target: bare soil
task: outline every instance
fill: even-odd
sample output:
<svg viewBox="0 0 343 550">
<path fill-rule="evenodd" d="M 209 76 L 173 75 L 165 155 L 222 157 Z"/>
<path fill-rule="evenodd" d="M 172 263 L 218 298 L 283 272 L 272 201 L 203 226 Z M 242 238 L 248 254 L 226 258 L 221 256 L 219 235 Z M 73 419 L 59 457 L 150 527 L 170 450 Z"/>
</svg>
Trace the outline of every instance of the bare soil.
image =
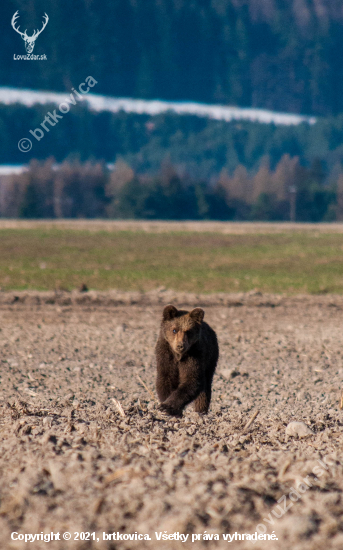
<svg viewBox="0 0 343 550">
<path fill-rule="evenodd" d="M 0 229 L 44 229 L 48 230 L 55 229 L 71 229 L 80 231 L 95 232 L 103 231 L 107 232 L 120 231 L 140 231 L 157 233 L 164 232 L 168 233 L 172 231 L 217 233 L 237 235 L 243 234 L 263 234 L 286 233 L 290 232 L 294 233 L 303 232 L 316 233 L 339 234 L 343 234 L 343 223 L 314 223 L 270 222 L 231 222 L 209 221 L 170 221 L 148 220 L 126 220 L 82 219 L 31 220 L 17 219 L 0 219 Z"/>
<path fill-rule="evenodd" d="M 195 296 L 162 291 L 141 295 L 137 293 L 0 293 L 1 405 L 0 428 L 0 547 L 7 549 L 132 549 L 216 548 L 304 550 L 343 549 L 343 421 L 340 403 L 343 368 L 343 298 L 339 296 L 266 296 L 262 294 Z M 212 407 L 207 417 L 199 417 L 189 405 L 182 419 L 169 417 L 158 410 L 150 393 L 141 384 L 138 375 L 154 393 L 155 366 L 153 352 L 163 305 L 169 302 L 186 307 L 204 306 L 205 318 L 217 332 L 221 358 L 214 378 Z M 71 541 L 26 543 L 11 540 L 11 532 L 23 533 L 71 532 Z M 275 533 L 278 541 L 226 542 L 222 534 L 254 533 L 258 524 L 260 532 Z M 303 421 L 314 433 L 301 439 L 287 436 L 285 430 L 290 421 Z M 102 541 L 102 533 L 149 534 L 151 541 Z M 187 541 L 156 541 L 155 532 L 190 534 Z M 190 543 L 191 534 L 219 534 L 220 541 Z M 95 532 L 99 541 L 74 541 L 74 532 Z M 248 420 L 258 411 L 256 419 L 245 429 Z M 125 417 L 121 415 L 114 400 L 121 404 Z"/>
</svg>

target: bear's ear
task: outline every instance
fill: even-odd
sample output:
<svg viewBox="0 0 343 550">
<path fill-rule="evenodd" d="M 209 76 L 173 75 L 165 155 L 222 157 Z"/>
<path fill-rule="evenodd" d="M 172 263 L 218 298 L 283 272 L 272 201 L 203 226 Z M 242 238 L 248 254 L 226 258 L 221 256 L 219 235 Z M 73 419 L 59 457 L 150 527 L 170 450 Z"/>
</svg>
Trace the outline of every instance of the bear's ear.
<svg viewBox="0 0 343 550">
<path fill-rule="evenodd" d="M 168 305 L 164 308 L 163 313 L 163 320 L 165 321 L 173 319 L 177 314 L 178 310 L 172 305 Z"/>
<path fill-rule="evenodd" d="M 203 309 L 199 308 L 194 308 L 190 313 L 190 317 L 198 323 L 201 324 L 202 321 L 205 313 Z"/>
</svg>

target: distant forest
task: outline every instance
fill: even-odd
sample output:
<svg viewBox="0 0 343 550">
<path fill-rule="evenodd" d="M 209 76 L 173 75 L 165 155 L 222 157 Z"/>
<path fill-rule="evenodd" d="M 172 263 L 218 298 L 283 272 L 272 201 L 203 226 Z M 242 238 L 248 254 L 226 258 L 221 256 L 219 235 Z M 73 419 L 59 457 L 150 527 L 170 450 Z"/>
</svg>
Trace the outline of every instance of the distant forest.
<svg viewBox="0 0 343 550">
<path fill-rule="evenodd" d="M 313 125 L 303 123 L 297 126 L 279 126 L 246 121 L 217 121 L 195 116 L 179 115 L 170 112 L 154 116 L 126 113 L 92 112 L 87 107 L 77 104 L 38 141 L 28 132 L 39 127 L 47 113 L 56 110 L 56 105 L 37 105 L 31 108 L 20 105 L 0 105 L 0 164 L 22 164 L 34 159 L 43 160 L 53 155 L 58 162 L 76 156 L 83 162 L 93 158 L 111 163 L 122 157 L 138 173 L 156 174 L 165 160 L 169 159 L 180 173 L 186 173 L 193 177 L 209 181 L 216 178 L 224 168 L 231 175 L 240 164 L 249 171 L 256 172 L 262 163 L 269 163 L 274 170 L 284 154 L 299 158 L 301 165 L 309 167 L 316 159 L 321 160 L 328 178 L 337 180 L 337 176 L 343 169 L 343 115 L 320 119 Z M 16 146 L 21 138 L 31 138 L 33 144 L 31 152 L 23 153 Z"/>
<path fill-rule="evenodd" d="M 98 81 L 97 92 L 109 95 L 178 100 L 192 100 L 262 108 L 308 114 L 335 115 L 343 111 L 343 41 L 342 37 L 343 11 L 342 0 L 103 0 L 99 3 L 92 0 L 59 1 L 53 0 L 6 0 L 1 7 L 0 49 L 2 53 L 0 79 L 1 85 L 60 91 L 69 90 L 91 75 Z M 29 34 L 41 27 L 44 12 L 49 15 L 49 23 L 36 42 L 34 53 L 47 55 L 47 61 L 15 61 L 12 55 L 25 53 L 23 40 L 11 27 L 11 18 L 18 9 L 19 13 L 18 25 Z"/>
<path fill-rule="evenodd" d="M 23 174 L 0 177 L 0 217 L 52 218 L 56 217 L 178 219 L 261 220 L 289 220 L 291 216 L 291 199 L 295 201 L 293 217 L 297 220 L 313 222 L 343 220 L 343 115 L 319 120 L 315 125 L 279 126 L 241 121 L 223 122 L 168 113 L 154 117 L 123 113 L 95 113 L 79 105 L 38 141 L 27 131 L 39 126 L 48 110 L 54 106 L 37 106 L 31 109 L 18 105 L 0 106 L 0 163 L 17 163 L 30 162 L 29 170 Z M 20 138 L 30 136 L 34 145 L 30 153 L 23 153 L 13 146 Z M 59 151 L 58 155 L 49 159 L 52 151 Z M 292 199 L 291 189 L 297 190 Z M 107 164 L 114 165 L 113 171 Z"/>
<path fill-rule="evenodd" d="M 77 160 L 68 160 L 57 166 L 53 158 L 43 162 L 32 160 L 26 172 L 0 178 L 0 215 L 9 218 L 91 218 L 201 220 L 241 220 L 286 221 L 290 220 L 315 222 L 343 220 L 343 172 L 330 182 L 319 160 L 314 161 L 309 168 L 301 166 L 298 158 L 284 155 L 273 171 L 267 162 L 254 174 L 250 173 L 240 164 L 231 176 L 224 168 L 212 184 L 180 173 L 168 160 L 162 163 L 160 171 L 156 175 L 138 174 L 124 161 L 118 160 L 111 170 L 103 163 L 90 161 L 83 163 Z"/>
<path fill-rule="evenodd" d="M 96 94 L 149 99 L 189 100 L 317 115 L 319 121 L 315 125 L 280 126 L 242 121 L 225 122 L 167 113 L 156 116 L 91 111 L 79 103 L 38 141 L 28 132 L 40 126 L 48 111 L 53 111 L 57 106 L 0 105 L 0 164 L 29 164 L 29 170 L 21 174 L 0 177 L 0 216 L 35 218 L 86 217 L 170 219 L 271 220 L 326 221 L 343 220 L 343 0 L 103 0 L 97 3 L 93 0 L 34 0 L 7 0 L 2 9 L 0 40 L 2 55 L 0 82 L 2 86 L 70 92 L 90 75 L 97 79 Z M 49 23 L 36 42 L 34 53 L 47 55 L 47 61 L 15 61 L 12 55 L 25 53 L 24 41 L 11 27 L 11 18 L 18 9 L 20 28 L 30 34 L 41 27 L 43 14 L 48 13 Z M 33 146 L 29 153 L 21 153 L 16 145 L 21 138 L 31 138 Z"/>
</svg>

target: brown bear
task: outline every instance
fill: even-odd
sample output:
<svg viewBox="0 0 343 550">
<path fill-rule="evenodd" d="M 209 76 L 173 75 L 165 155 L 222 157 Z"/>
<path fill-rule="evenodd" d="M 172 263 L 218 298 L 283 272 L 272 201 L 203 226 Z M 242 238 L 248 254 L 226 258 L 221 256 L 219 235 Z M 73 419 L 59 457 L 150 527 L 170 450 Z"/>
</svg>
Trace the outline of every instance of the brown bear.
<svg viewBox="0 0 343 550">
<path fill-rule="evenodd" d="M 191 311 L 178 310 L 172 305 L 167 305 L 164 309 L 159 338 L 156 345 L 157 373 L 156 387 L 158 396 L 161 403 L 160 409 L 173 416 L 181 416 L 183 410 L 190 402 L 194 401 L 194 408 L 196 412 L 206 414 L 210 406 L 212 381 L 219 355 L 219 351 L 216 333 L 204 320 L 204 311 L 200 308 L 196 308 Z"/>
</svg>

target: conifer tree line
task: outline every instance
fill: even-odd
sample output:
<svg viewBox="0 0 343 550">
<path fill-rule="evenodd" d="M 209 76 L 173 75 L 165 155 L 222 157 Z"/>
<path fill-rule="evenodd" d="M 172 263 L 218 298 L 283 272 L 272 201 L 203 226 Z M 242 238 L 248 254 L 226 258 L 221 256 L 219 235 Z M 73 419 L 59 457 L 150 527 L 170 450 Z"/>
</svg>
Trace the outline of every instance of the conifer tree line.
<svg viewBox="0 0 343 550">
<path fill-rule="evenodd" d="M 94 113 L 79 103 L 37 143 L 33 138 L 33 150 L 25 155 L 16 148 L 18 141 L 40 125 L 51 106 L 0 105 L 0 164 L 29 163 L 29 170 L 22 174 L 0 177 L 0 216 L 33 218 L 86 217 L 174 219 L 289 220 L 293 200 L 294 216 L 298 221 L 329 221 L 343 218 L 343 52 L 342 28 L 343 12 L 341 0 L 165 0 L 75 0 L 71 2 L 7 0 L 2 8 L 0 84 L 8 86 L 69 92 L 91 74 L 98 82 L 96 92 L 113 96 L 201 101 L 319 115 L 317 124 L 287 127 L 238 121 L 229 123 L 167 113 L 154 117 L 123 113 Z M 10 26 L 11 17 L 19 9 L 18 24 L 29 33 L 41 27 L 43 13 L 48 13 L 49 23 L 36 41 L 35 54 L 47 53 L 47 61 L 30 62 L 13 60 L 13 54 L 25 53 L 23 40 Z M 107 163 L 115 163 L 114 171 L 107 168 Z"/>
<path fill-rule="evenodd" d="M 180 116 L 170 113 L 154 116 L 120 113 L 95 113 L 83 106 L 78 106 L 37 142 L 32 136 L 33 146 L 31 153 L 21 153 L 16 145 L 21 137 L 30 135 L 28 129 L 38 128 L 48 109 L 53 110 L 54 106 L 36 106 L 29 108 L 20 105 L 0 106 L 0 164 L 31 162 L 29 171 L 17 176 L 0 177 L 0 217 L 91 217 L 170 219 L 290 220 L 290 188 L 296 188 L 295 220 L 304 221 L 325 221 L 340 220 L 342 204 L 341 192 L 343 168 L 343 115 L 321 119 L 314 125 L 304 124 L 286 127 L 242 121 L 222 122 L 191 116 Z M 125 165 L 124 175 L 119 178 L 121 162 Z M 111 173 L 106 166 L 115 163 L 116 168 Z M 54 151 L 54 161 L 46 161 Z"/>
<path fill-rule="evenodd" d="M 54 158 L 43 161 L 32 160 L 24 173 L 0 176 L 0 216 L 8 218 L 83 218 L 193 220 L 237 220 L 289 221 L 291 213 L 291 190 L 295 190 L 295 220 L 300 221 L 318 222 L 325 221 L 343 221 L 343 171 L 334 179 L 328 180 L 321 161 L 317 159 L 308 167 L 301 166 L 299 159 L 286 154 L 272 170 L 266 160 L 256 173 L 250 173 L 240 164 L 231 175 L 224 168 L 217 178 L 209 183 L 179 172 L 168 159 L 163 162 L 158 173 L 154 175 L 140 174 L 120 158 L 110 169 L 104 162 L 69 160 L 57 165 Z"/>
<path fill-rule="evenodd" d="M 1 7 L 0 49 L 3 55 L 0 70 L 0 81 L 2 85 L 45 90 L 67 91 L 81 83 L 89 73 L 98 81 L 97 92 L 113 96 L 178 100 L 191 100 L 262 108 L 308 114 L 331 115 L 343 112 L 343 44 L 342 35 L 343 13 L 341 0 L 104 0 L 75 0 L 71 2 L 51 0 L 6 0 Z M 12 55 L 25 53 L 23 40 L 10 26 L 12 16 L 18 9 L 19 13 L 18 25 L 30 35 L 34 29 L 41 29 L 43 13 L 48 13 L 49 23 L 36 42 L 34 53 L 47 55 L 47 61 L 28 62 L 14 60 Z"/>
<path fill-rule="evenodd" d="M 53 156 L 59 163 L 70 156 L 77 156 L 84 162 L 90 158 L 101 159 L 111 164 L 119 157 L 123 158 L 139 173 L 156 173 L 167 156 L 174 165 L 195 177 L 209 181 L 220 173 L 224 167 L 231 174 L 240 163 L 250 171 L 257 171 L 264 158 L 268 159 L 273 170 L 284 154 L 299 158 L 302 165 L 309 166 L 317 157 L 323 162 L 326 173 L 336 177 L 343 165 L 343 114 L 335 117 L 321 118 L 313 126 L 306 123 L 295 126 L 281 126 L 238 120 L 229 122 L 213 120 L 189 115 L 179 115 L 169 112 L 154 116 L 129 113 L 93 112 L 84 105 L 77 104 L 66 116 L 38 141 L 30 134 L 30 130 L 40 129 L 47 112 L 53 112 L 57 105 L 35 105 L 29 108 L 20 104 L 10 105 L 0 105 L 0 164 L 26 164 L 31 158 L 43 160 Z M 33 143 L 32 151 L 23 154 L 18 148 L 19 139 L 29 137 Z"/>
</svg>

